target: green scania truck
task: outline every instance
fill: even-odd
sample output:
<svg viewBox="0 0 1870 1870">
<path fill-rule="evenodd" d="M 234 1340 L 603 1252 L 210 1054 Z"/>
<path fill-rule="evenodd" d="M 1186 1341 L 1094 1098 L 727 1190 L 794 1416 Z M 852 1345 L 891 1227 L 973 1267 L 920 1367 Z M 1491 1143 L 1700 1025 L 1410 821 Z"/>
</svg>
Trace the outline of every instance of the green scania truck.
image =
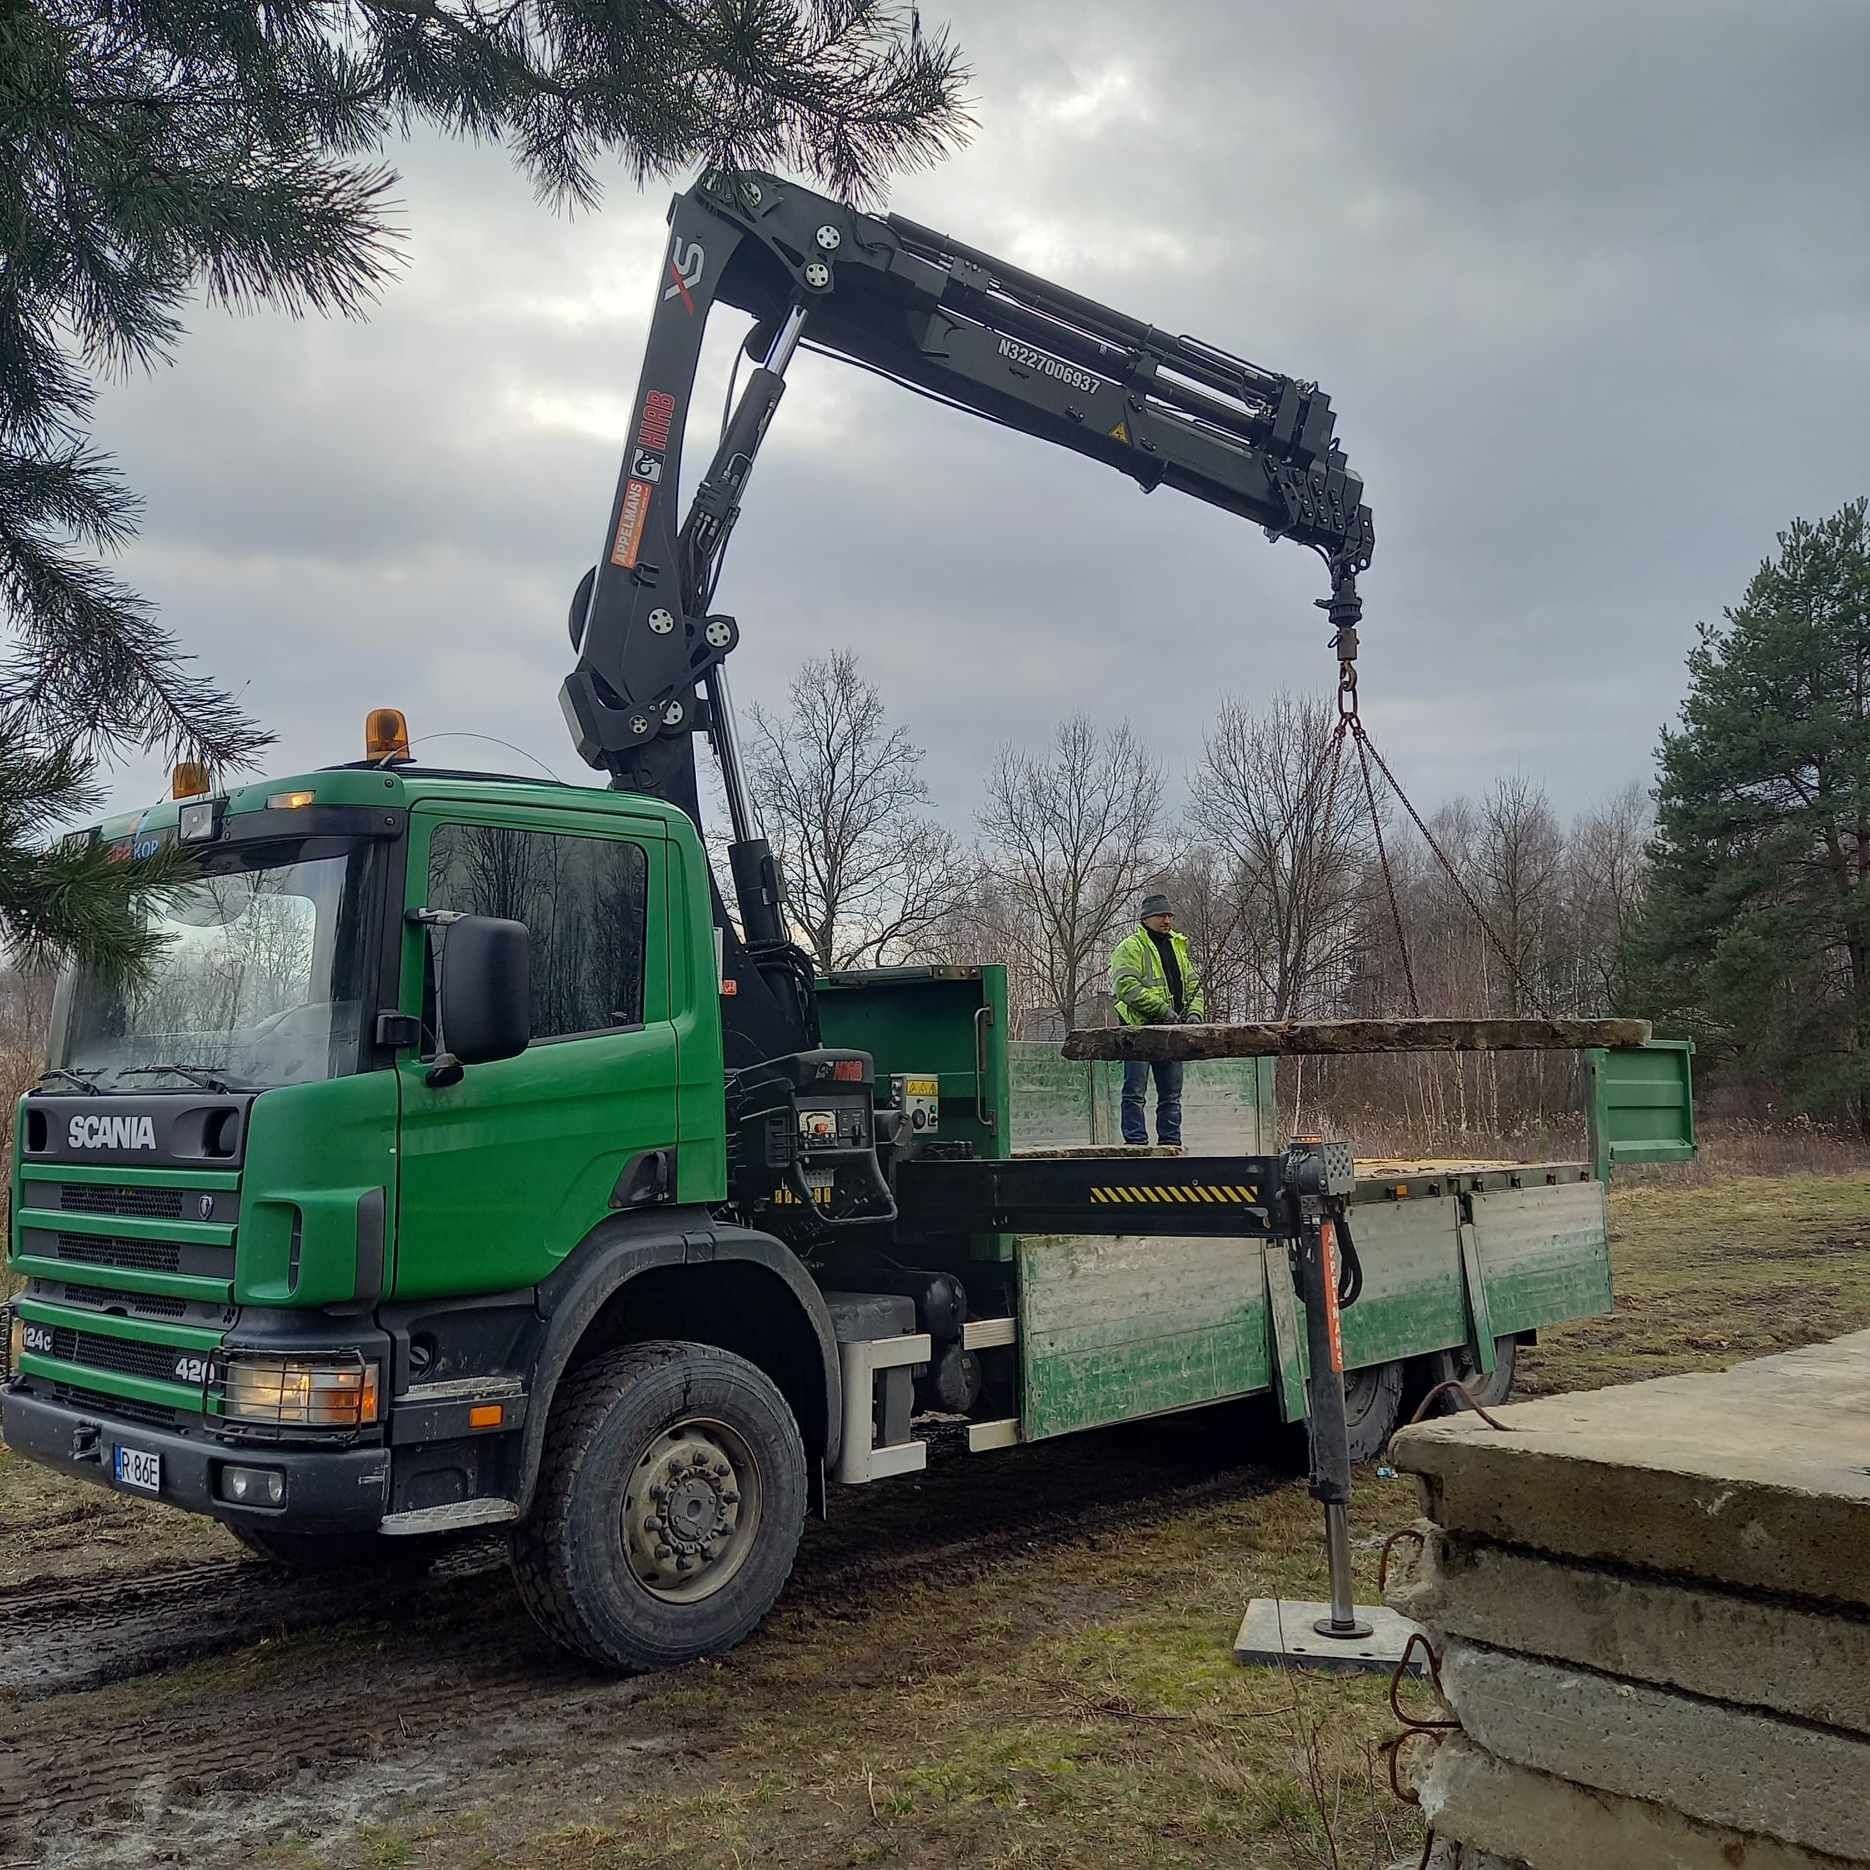
<svg viewBox="0 0 1870 1870">
<path fill-rule="evenodd" d="M 1265 1390 L 1288 1421 L 1305 1414 L 1305 1349 L 1291 1270 L 1293 1158 L 1256 1137 L 1221 1155 L 1015 1149 L 1005 979 L 997 968 L 898 968 L 821 978 L 785 935 L 779 879 L 746 800 L 722 662 L 739 626 L 707 608 L 740 495 L 800 339 L 1313 544 L 1329 559 L 1340 653 L 1354 650 L 1355 571 L 1369 562 L 1369 520 L 1317 390 L 1115 314 L 898 217 L 878 221 L 767 176 L 713 174 L 679 199 L 626 461 L 599 564 L 574 601 L 565 711 L 581 752 L 611 783 L 582 786 L 418 766 L 393 710 L 373 715 L 363 761 L 227 789 L 184 777 L 172 802 L 83 831 L 131 864 L 179 845 L 189 880 L 146 901 L 166 940 L 157 968 L 130 984 L 79 967 L 59 985 L 47 1074 L 18 1108 L 9 1250 L 14 1275 L 0 1431 L 14 1454 L 219 1520 L 246 1544 L 286 1564 L 371 1567 L 418 1560 L 446 1539 L 503 1527 L 525 1602 L 557 1640 L 612 1666 L 657 1667 L 728 1647 L 756 1625 L 785 1583 L 806 1515 L 833 1491 L 920 1469 L 930 1419 L 954 1423 L 972 1453 Z M 1603 1183 L 1610 1158 L 1687 1147 L 1686 1052 L 1598 1055 L 1600 1151 L 1591 1163 L 1398 1168 L 1333 1184 L 1333 1210 L 1361 1253 L 1364 1292 L 1342 1320 L 1354 1443 L 1374 1453 L 1409 1393 L 1453 1369 L 1498 1395 L 1527 1333 L 1610 1305 Z M 702 322 L 715 295 L 752 312 L 761 357 L 681 524 L 671 510 Z M 713 744 L 733 822 L 730 914 L 699 835 L 694 736 Z"/>
</svg>

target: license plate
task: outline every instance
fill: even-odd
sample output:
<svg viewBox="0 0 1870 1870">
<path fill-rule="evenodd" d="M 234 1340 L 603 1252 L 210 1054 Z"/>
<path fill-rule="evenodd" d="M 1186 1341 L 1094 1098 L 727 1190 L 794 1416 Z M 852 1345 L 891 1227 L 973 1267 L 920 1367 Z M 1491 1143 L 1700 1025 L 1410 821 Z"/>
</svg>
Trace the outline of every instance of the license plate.
<svg viewBox="0 0 1870 1870">
<path fill-rule="evenodd" d="M 152 1494 L 160 1494 L 161 1458 L 159 1454 L 116 1444 L 114 1451 L 115 1479 L 120 1486 Z"/>
</svg>

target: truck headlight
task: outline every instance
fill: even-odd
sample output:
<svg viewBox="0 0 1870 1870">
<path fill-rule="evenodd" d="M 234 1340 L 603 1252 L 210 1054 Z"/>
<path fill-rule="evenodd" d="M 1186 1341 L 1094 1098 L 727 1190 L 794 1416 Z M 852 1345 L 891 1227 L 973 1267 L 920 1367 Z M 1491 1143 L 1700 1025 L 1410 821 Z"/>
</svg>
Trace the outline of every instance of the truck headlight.
<svg viewBox="0 0 1870 1870">
<path fill-rule="evenodd" d="M 286 1426 L 353 1428 L 379 1420 L 378 1364 L 355 1356 L 293 1357 L 234 1351 L 227 1356 L 222 1412 L 231 1420 Z"/>
</svg>

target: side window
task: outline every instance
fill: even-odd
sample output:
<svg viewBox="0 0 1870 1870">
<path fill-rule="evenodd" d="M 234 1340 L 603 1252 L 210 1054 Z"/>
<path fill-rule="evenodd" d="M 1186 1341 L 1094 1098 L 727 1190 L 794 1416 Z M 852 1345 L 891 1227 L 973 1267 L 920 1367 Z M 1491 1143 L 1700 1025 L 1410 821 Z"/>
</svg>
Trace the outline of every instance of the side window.
<svg viewBox="0 0 1870 1870">
<path fill-rule="evenodd" d="M 609 839 L 467 824 L 439 825 L 431 839 L 427 904 L 431 907 L 522 921 L 529 929 L 533 1035 L 541 1039 L 638 1023 L 642 1018 L 647 879 L 647 853 L 637 844 Z"/>
</svg>

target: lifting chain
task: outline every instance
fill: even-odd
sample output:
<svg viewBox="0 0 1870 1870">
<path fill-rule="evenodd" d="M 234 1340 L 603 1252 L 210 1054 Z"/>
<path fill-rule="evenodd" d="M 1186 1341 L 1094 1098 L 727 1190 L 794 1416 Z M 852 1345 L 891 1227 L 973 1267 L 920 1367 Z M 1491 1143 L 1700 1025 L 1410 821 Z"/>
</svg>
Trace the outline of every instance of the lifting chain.
<svg viewBox="0 0 1870 1870">
<path fill-rule="evenodd" d="M 1332 646 L 1338 660 L 1337 719 L 1329 749 L 1331 796 L 1334 800 L 1345 737 L 1355 740 L 1365 796 L 1406 985 L 1411 1016 L 1422 1016 L 1419 994 L 1371 770 L 1372 760 L 1485 937 L 1497 952 L 1526 1002 L 1549 1017 L 1549 1010 L 1527 981 L 1517 959 L 1489 920 L 1488 915 L 1399 783 L 1360 719 L 1356 661 L 1361 610 L 1354 565 L 1340 559 L 1331 559 L 1332 596 L 1314 602 L 1328 613 L 1334 629 Z M 1328 836 L 1331 819 L 1328 804 L 1325 825 Z"/>
</svg>

